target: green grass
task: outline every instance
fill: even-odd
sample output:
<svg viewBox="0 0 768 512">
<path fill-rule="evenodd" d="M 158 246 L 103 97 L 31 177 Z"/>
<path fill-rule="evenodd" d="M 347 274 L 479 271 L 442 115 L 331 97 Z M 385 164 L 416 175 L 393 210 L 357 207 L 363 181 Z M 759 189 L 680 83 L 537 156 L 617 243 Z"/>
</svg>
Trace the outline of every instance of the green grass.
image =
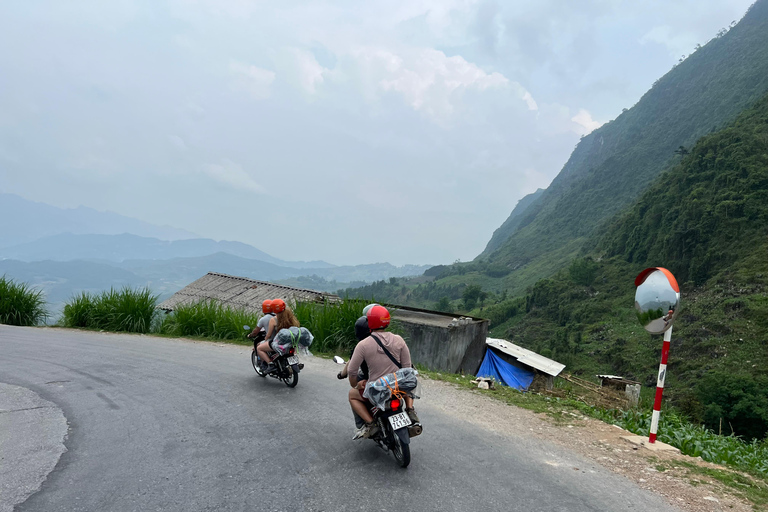
<svg viewBox="0 0 768 512">
<path fill-rule="evenodd" d="M 664 410 L 661 415 L 658 431 L 658 440 L 680 449 L 683 454 L 693 457 L 700 457 L 705 461 L 733 467 L 764 479 L 768 479 L 768 440 L 747 442 L 735 436 L 725 436 L 719 435 L 701 426 L 690 423 L 684 416 L 673 410 Z M 639 435 L 648 435 L 651 422 L 651 409 L 616 411 L 595 411 L 594 416 Z"/>
<path fill-rule="evenodd" d="M 45 300 L 41 291 L 30 288 L 27 283 L 18 283 L 3 275 L 0 279 L 0 323 L 19 326 L 33 326 L 44 322 L 48 317 Z"/>
<path fill-rule="evenodd" d="M 362 315 L 362 310 L 370 302 L 365 300 L 348 299 L 338 303 L 326 302 L 322 304 L 312 303 L 299 303 L 295 305 L 294 311 L 302 326 L 310 330 L 315 338 L 311 348 L 313 352 L 345 354 L 358 342 L 355 337 L 354 328 L 355 321 Z"/>
<path fill-rule="evenodd" d="M 124 288 L 120 290 L 111 289 L 97 294 L 82 293 L 71 298 L 65 305 L 61 322 L 66 327 L 98 329 L 120 332 L 148 333 L 152 329 L 153 321 L 157 313 L 156 307 L 158 296 L 151 293 L 148 288 Z"/>
<path fill-rule="evenodd" d="M 164 317 L 155 329 L 157 333 L 174 336 L 184 336 L 199 337 L 223 340 L 242 340 L 245 333 L 243 326 L 256 327 L 259 315 L 241 310 L 225 307 L 221 303 L 211 300 L 192 304 L 179 306 L 171 313 Z"/>
</svg>

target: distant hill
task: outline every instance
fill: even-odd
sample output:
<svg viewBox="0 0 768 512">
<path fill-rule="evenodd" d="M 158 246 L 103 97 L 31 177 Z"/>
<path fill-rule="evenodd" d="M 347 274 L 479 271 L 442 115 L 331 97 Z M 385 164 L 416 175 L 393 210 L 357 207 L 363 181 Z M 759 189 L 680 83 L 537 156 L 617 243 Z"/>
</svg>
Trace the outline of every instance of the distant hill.
<svg viewBox="0 0 768 512">
<path fill-rule="evenodd" d="M 243 258 L 261 261 L 284 267 L 295 268 L 333 268 L 331 264 L 322 261 L 304 262 L 291 262 L 278 259 L 252 246 L 240 242 L 220 241 L 202 238 L 169 241 L 129 234 L 110 235 L 65 233 L 42 238 L 34 241 L 0 250 L 0 258 L 13 259 L 24 261 L 38 261 L 43 260 L 66 261 L 79 259 L 112 262 L 119 262 L 132 259 L 153 260 L 200 257 L 220 253 L 226 253 Z"/>
<path fill-rule="evenodd" d="M 429 266 L 408 265 L 396 267 L 387 263 L 354 266 L 326 267 L 306 269 L 285 267 L 259 260 L 244 258 L 220 252 L 197 257 L 145 260 L 128 260 L 116 262 L 90 260 L 26 262 L 8 259 L 0 260 L 0 275 L 7 275 L 14 280 L 26 282 L 43 290 L 47 299 L 57 310 L 61 308 L 61 303 L 80 291 L 98 291 L 125 286 L 147 286 L 154 292 L 165 298 L 207 273 L 213 271 L 232 275 L 305 287 L 322 291 L 333 291 L 339 287 L 332 283 L 348 284 L 353 283 L 363 284 L 392 277 L 410 276 L 423 273 Z"/>
<path fill-rule="evenodd" d="M 665 168 L 676 163 L 698 138 L 720 128 L 768 92 L 768 0 L 758 0 L 734 28 L 710 41 L 657 81 L 636 105 L 582 139 L 560 173 L 544 192 L 525 198 L 491 240 L 486 250 L 472 263 L 446 266 L 438 276 L 438 285 L 477 284 L 491 291 L 507 291 L 512 294 L 523 293 L 528 286 L 562 268 L 584 247 L 584 243 L 608 220 L 639 197 Z"/>
<path fill-rule="evenodd" d="M 140 236 L 158 238 L 164 240 L 177 240 L 199 237 L 191 232 L 166 226 L 159 226 L 110 212 L 103 212 L 81 206 L 73 209 L 58 208 L 47 204 L 27 200 L 17 195 L 0 193 L 0 248 L 13 246 L 33 241 L 45 237 L 62 233 L 114 235 L 124 233 L 133 233 Z"/>
</svg>

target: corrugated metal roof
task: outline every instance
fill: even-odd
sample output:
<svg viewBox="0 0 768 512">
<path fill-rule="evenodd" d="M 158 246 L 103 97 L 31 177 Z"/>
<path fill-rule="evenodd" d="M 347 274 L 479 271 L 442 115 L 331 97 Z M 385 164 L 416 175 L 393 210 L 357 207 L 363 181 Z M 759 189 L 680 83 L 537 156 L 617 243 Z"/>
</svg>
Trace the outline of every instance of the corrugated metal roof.
<svg viewBox="0 0 768 512">
<path fill-rule="evenodd" d="M 280 298 L 290 303 L 321 301 L 325 300 L 336 301 L 342 300 L 336 295 L 312 290 L 291 287 L 213 272 L 209 273 L 180 290 L 159 305 L 158 309 L 171 311 L 180 305 L 191 304 L 213 299 L 225 305 L 248 311 L 261 312 L 262 301 Z"/>
<path fill-rule="evenodd" d="M 540 355 L 534 352 L 516 345 L 506 340 L 491 338 L 486 338 L 486 345 L 487 345 L 516 358 L 519 362 L 543 372 L 549 375 L 556 376 L 565 368 L 565 365 Z"/>
</svg>

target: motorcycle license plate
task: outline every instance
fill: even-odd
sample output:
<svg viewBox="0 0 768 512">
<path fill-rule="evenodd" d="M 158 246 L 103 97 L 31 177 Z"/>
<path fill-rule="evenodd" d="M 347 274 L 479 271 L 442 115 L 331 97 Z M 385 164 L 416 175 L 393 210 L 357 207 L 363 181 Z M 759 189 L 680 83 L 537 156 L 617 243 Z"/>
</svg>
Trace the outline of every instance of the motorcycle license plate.
<svg viewBox="0 0 768 512">
<path fill-rule="evenodd" d="M 289 356 L 287 360 L 289 365 L 299 364 L 299 360 L 298 356 Z"/>
<path fill-rule="evenodd" d="M 406 412 L 401 412 L 388 418 L 391 426 L 395 430 L 406 427 L 411 425 L 411 421 L 409 417 Z"/>
</svg>

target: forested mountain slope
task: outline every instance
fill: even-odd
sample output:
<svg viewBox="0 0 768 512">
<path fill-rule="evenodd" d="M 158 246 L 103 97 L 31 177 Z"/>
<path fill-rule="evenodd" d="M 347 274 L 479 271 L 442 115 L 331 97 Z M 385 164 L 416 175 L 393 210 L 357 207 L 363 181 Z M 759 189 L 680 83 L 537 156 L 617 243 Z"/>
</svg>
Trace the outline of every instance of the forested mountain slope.
<svg viewBox="0 0 768 512">
<path fill-rule="evenodd" d="M 666 167 L 679 157 L 675 153 L 681 146 L 688 148 L 700 137 L 724 125 L 768 91 L 768 0 L 758 0 L 736 26 L 725 34 L 712 40 L 656 82 L 634 107 L 582 139 L 561 172 L 547 190 L 527 204 L 522 213 L 514 213 L 494 235 L 485 252 L 460 272 L 475 275 L 475 279 L 487 287 L 519 292 L 557 267 L 562 267 L 598 227 L 640 195 Z M 442 271 L 443 278 L 459 271 L 455 265 Z M 464 275 L 464 280 L 472 280 L 472 275 Z"/>
<path fill-rule="evenodd" d="M 640 326 L 633 311 L 634 277 L 644 267 L 661 265 L 671 269 L 682 284 L 682 312 L 674 329 L 666 394 L 686 412 L 717 430 L 721 417 L 738 434 L 762 438 L 768 429 L 768 312 L 768 95 L 726 128 L 701 139 L 680 163 L 661 176 L 632 206 L 610 223 L 603 235 L 596 234 L 584 244 L 592 249 L 564 270 L 538 282 L 523 296 L 472 312 L 491 318 L 493 333 L 566 363 L 570 370 L 590 376 L 600 372 L 615 373 L 654 386 L 660 350 L 660 337 L 648 335 Z"/>
</svg>

